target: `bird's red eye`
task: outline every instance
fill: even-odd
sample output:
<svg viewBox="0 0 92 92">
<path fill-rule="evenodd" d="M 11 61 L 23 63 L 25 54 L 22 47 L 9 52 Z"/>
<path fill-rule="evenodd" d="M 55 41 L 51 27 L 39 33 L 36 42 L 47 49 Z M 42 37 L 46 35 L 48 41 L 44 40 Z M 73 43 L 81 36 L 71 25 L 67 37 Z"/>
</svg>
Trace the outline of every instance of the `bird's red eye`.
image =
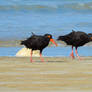
<svg viewBox="0 0 92 92">
<path fill-rule="evenodd" d="M 48 36 L 49 39 L 51 36 Z"/>
</svg>

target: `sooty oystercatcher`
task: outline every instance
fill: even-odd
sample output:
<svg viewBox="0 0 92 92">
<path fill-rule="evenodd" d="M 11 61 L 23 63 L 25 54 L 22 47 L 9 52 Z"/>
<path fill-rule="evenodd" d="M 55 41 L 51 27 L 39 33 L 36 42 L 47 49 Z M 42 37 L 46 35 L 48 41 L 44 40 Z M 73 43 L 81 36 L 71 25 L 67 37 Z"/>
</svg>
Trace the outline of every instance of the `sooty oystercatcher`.
<svg viewBox="0 0 92 92">
<path fill-rule="evenodd" d="M 67 45 L 71 45 L 72 47 L 72 53 L 69 55 L 73 58 L 71 59 L 74 59 L 73 48 L 74 46 L 75 48 L 75 52 L 77 56 L 79 59 L 80 60 L 81 59 L 78 54 L 77 49 L 78 47 L 82 46 L 87 43 L 91 41 L 92 41 L 92 34 L 86 34 L 85 32 L 77 31 L 77 32 L 73 30 L 72 31 L 72 32 L 68 34 L 63 36 L 59 36 L 57 40 L 59 40 L 64 41 Z"/>
<path fill-rule="evenodd" d="M 31 52 L 31 62 L 33 62 L 32 57 L 32 51 L 35 50 L 40 50 L 40 58 L 43 63 L 44 59 L 42 57 L 42 52 L 45 47 L 47 47 L 50 41 L 57 46 L 57 43 L 52 39 L 52 35 L 50 34 L 46 34 L 42 36 L 40 35 L 36 35 L 33 33 L 32 32 L 32 36 L 27 39 L 23 41 L 21 41 L 21 45 L 25 45 L 27 48 L 32 49 Z"/>
</svg>

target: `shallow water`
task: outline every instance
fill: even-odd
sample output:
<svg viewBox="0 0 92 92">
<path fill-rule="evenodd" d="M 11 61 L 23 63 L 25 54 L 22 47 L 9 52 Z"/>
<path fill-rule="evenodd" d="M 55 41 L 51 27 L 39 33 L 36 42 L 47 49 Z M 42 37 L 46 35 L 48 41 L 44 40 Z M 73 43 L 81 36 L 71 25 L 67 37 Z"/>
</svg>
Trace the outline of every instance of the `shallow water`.
<svg viewBox="0 0 92 92">
<path fill-rule="evenodd" d="M 71 50 L 71 47 L 68 46 L 68 47 L 48 47 L 43 50 L 43 56 L 49 56 L 49 57 L 56 56 L 59 57 L 62 56 L 62 57 L 67 56 L 68 57 L 70 54 L 72 50 Z M 6 47 L 2 47 L 0 48 L 0 56 L 15 56 L 17 52 L 21 49 L 21 47 L 7 47 L 7 48 Z M 84 46 L 84 47 L 80 47 L 80 48 L 78 48 L 78 52 L 80 56 L 92 56 L 92 46 Z M 74 54 L 75 54 L 75 51 L 74 51 Z M 75 49 L 74 50 L 75 50 Z M 76 56 L 76 55 L 75 56 Z"/>
<path fill-rule="evenodd" d="M 51 33 L 55 39 L 60 35 L 63 35 L 68 33 L 71 32 L 72 29 L 77 30 L 83 31 L 89 33 L 91 33 L 92 32 L 91 28 L 92 30 L 92 1 L 90 0 L 43 0 L 45 1 L 41 0 L 1 0 L 0 3 L 0 41 L 8 41 L 12 40 L 12 41 L 25 39 L 31 35 L 31 32 L 35 32 L 33 33 L 42 35 L 46 33 Z M 1 54 L 6 56 L 8 52 L 9 50 L 10 52 L 10 48 L 3 48 L 3 50 L 6 50 L 6 53 L 2 52 L 0 52 Z M 12 52 L 14 52 L 20 47 L 14 47 Z M 86 47 L 87 51 L 87 52 L 84 53 L 88 53 L 90 47 Z M 48 55 L 49 54 L 52 52 L 48 51 Z M 57 52 L 58 48 L 57 48 L 55 52 Z M 62 51 L 66 52 L 64 47 L 64 50 Z M 12 53 L 8 55 L 14 55 Z M 65 54 L 63 55 L 68 56 L 67 54 L 65 55 Z M 1 47 L 0 49 L 2 49 Z M 60 53 L 59 51 L 58 53 Z M 58 55 L 57 53 L 56 55 Z M 90 54 L 91 56 L 91 53 Z"/>
<path fill-rule="evenodd" d="M 78 0 L 44 0 L 46 1 L 40 0 L 1 0 L 0 3 L 0 39 L 5 40 L 7 36 L 7 40 L 10 39 L 14 40 L 17 39 L 22 39 L 27 37 L 31 35 L 31 32 L 33 32 L 37 34 L 40 34 L 51 33 L 56 37 L 61 34 L 65 34 L 71 31 L 72 29 L 84 31 L 88 33 L 89 32 L 91 32 L 92 24 L 91 17 L 92 19 L 92 1 L 88 0 L 82 0 L 84 1 Z M 23 35 L 20 35 L 21 34 Z"/>
</svg>

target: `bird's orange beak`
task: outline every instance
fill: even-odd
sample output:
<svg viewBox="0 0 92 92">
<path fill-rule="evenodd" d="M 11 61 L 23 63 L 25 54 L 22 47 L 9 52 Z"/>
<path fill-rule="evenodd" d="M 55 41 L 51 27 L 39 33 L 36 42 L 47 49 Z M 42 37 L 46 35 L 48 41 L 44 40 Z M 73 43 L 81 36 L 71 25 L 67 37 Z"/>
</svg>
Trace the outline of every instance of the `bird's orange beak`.
<svg viewBox="0 0 92 92">
<path fill-rule="evenodd" d="M 55 39 L 50 39 L 51 42 L 57 46 L 58 46 L 57 43 L 53 40 Z"/>
</svg>

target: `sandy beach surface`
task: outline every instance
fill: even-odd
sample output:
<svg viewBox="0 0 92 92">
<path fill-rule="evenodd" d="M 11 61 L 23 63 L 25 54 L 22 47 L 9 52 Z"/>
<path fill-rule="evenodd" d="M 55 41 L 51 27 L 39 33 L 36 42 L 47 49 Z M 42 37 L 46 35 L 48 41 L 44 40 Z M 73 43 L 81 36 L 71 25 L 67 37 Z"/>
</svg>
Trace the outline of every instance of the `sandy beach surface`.
<svg viewBox="0 0 92 92">
<path fill-rule="evenodd" d="M 40 60 L 37 56 L 36 58 L 34 57 L 35 62 L 33 63 L 30 62 L 30 58 L 28 57 L 0 57 L 0 92 L 92 92 L 92 57 L 83 57 L 83 60 L 79 61 L 78 59 L 72 60 L 71 58 L 67 57 L 45 57 L 45 61 L 44 63 L 40 62 Z M 48 59 L 48 63 L 47 61 Z"/>
</svg>

